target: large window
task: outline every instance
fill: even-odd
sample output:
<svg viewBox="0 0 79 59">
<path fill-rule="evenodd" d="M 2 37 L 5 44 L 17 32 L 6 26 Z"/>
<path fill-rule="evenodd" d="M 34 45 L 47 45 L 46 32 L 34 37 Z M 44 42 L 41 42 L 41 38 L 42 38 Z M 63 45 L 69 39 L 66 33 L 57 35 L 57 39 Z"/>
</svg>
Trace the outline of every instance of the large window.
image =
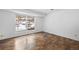
<svg viewBox="0 0 79 59">
<path fill-rule="evenodd" d="M 16 31 L 26 30 L 26 16 L 16 16 Z"/>
<path fill-rule="evenodd" d="M 28 28 L 26 29 L 30 30 L 34 30 L 35 28 L 34 17 L 27 16 L 27 26 Z"/>
<path fill-rule="evenodd" d="M 34 17 L 30 16 L 16 16 L 16 31 L 27 30 L 25 29 L 30 30 L 34 30 L 35 28 L 34 29 L 35 26 L 34 21 Z"/>
</svg>

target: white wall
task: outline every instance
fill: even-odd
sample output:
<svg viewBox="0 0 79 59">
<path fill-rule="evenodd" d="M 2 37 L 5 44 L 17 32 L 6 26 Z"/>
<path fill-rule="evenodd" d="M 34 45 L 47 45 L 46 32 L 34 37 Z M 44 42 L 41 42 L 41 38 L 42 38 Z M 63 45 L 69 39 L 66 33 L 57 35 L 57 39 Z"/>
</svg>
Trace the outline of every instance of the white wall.
<svg viewBox="0 0 79 59">
<path fill-rule="evenodd" d="M 40 17 L 35 19 L 35 24 L 36 24 L 35 28 L 37 28 L 33 31 L 26 31 L 28 30 L 20 31 L 16 32 L 15 28 L 16 26 L 16 14 L 14 13 L 4 11 L 0 10 L 0 32 L 3 36 L 4 37 L 0 37 L 0 39 L 3 39 L 13 37 L 27 34 L 41 31 L 42 30 L 42 21 L 41 23 L 42 18 Z M 39 25 L 40 23 L 41 25 Z"/>
<path fill-rule="evenodd" d="M 43 30 L 47 32 L 61 36 L 63 36 L 69 38 L 74 39 L 79 41 L 79 10 L 56 10 L 52 11 L 48 16 L 46 16 L 44 23 L 45 21 L 44 25 Z"/>
<path fill-rule="evenodd" d="M 12 13 L 2 12 L 0 10 L 0 32 L 3 36 L 3 38 L 10 37 L 8 36 L 14 35 L 14 29 L 15 23 L 12 22 L 15 22 L 15 15 L 11 14 Z"/>
</svg>

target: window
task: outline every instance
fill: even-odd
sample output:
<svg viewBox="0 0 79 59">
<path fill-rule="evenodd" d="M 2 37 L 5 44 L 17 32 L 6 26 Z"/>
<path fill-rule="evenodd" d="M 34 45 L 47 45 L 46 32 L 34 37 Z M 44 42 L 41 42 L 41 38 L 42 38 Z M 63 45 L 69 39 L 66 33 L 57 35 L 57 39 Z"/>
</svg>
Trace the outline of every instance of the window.
<svg viewBox="0 0 79 59">
<path fill-rule="evenodd" d="M 30 30 L 34 30 L 35 29 L 34 18 L 35 17 L 29 16 L 16 16 L 16 31 L 27 30 L 25 29 Z"/>
<path fill-rule="evenodd" d="M 26 16 L 16 16 L 16 31 L 26 30 Z"/>
<path fill-rule="evenodd" d="M 28 25 L 27 23 L 28 30 L 34 30 L 35 28 L 34 17 L 27 16 L 29 17 L 27 17 L 27 21 Z"/>
</svg>

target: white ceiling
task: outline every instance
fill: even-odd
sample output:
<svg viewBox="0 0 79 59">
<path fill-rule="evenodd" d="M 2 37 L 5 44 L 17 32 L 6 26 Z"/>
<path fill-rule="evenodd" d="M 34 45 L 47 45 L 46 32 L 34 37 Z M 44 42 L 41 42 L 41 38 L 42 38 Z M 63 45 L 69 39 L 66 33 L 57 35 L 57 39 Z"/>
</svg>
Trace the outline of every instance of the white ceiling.
<svg viewBox="0 0 79 59">
<path fill-rule="evenodd" d="M 46 15 L 50 13 L 52 10 L 50 9 L 29 9 L 29 10 L 37 13 Z"/>
<path fill-rule="evenodd" d="M 53 10 L 49 9 L 4 9 L 10 12 L 13 12 L 19 14 L 24 14 L 36 16 L 45 16 L 51 12 Z"/>
</svg>

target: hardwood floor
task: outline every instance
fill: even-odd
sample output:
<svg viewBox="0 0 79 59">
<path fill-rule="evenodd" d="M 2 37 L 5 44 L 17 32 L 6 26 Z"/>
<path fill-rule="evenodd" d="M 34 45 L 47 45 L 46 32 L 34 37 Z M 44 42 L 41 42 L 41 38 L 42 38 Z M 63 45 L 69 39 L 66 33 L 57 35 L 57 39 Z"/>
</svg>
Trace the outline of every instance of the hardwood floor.
<svg viewBox="0 0 79 59">
<path fill-rule="evenodd" d="M 79 41 L 77 41 L 67 38 L 59 36 L 52 34 L 51 34 L 44 32 L 38 32 L 40 33 L 31 34 L 20 37 L 13 38 L 9 39 L 3 40 L 0 41 L 0 50 L 12 50 L 16 49 L 29 50 L 79 50 Z M 14 44 L 17 42 L 18 44 Z M 18 46 L 19 45 L 19 48 Z"/>
<path fill-rule="evenodd" d="M 15 44 L 15 40 L 13 39 L 6 39 L 4 40 L 0 40 L 0 50 L 14 50 Z"/>
<path fill-rule="evenodd" d="M 47 33 L 38 33 L 37 36 L 36 45 L 35 49 L 38 50 L 42 50 L 40 49 L 45 50 L 79 50 L 79 41 L 71 40 L 73 39 L 66 38 L 59 36 Z"/>
</svg>

